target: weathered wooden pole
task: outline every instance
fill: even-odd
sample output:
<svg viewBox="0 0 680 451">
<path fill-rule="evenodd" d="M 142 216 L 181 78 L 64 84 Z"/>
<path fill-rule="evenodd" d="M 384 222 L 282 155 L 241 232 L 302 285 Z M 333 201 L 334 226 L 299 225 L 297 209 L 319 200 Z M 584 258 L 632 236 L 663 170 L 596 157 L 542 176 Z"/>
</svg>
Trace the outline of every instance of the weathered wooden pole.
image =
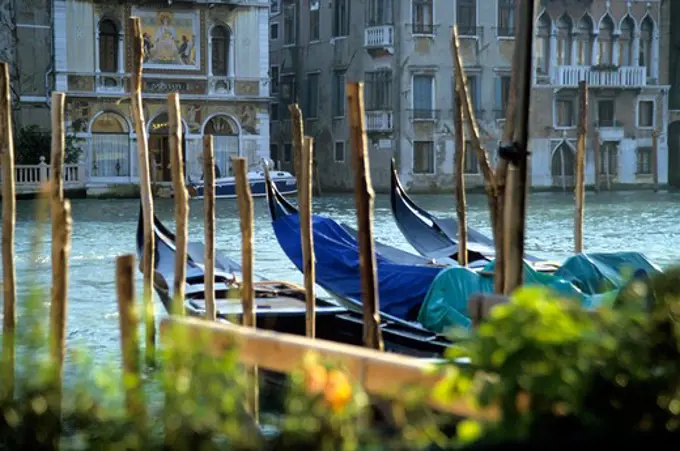
<svg viewBox="0 0 680 451">
<path fill-rule="evenodd" d="M 517 3 L 518 19 L 515 42 L 519 44 L 515 49 L 515 56 L 513 60 L 513 71 L 517 89 L 513 146 L 508 148 L 504 146 L 500 149 L 501 157 L 508 161 L 508 174 L 512 171 L 516 171 L 516 177 L 508 177 L 506 192 L 511 198 L 505 207 L 506 213 L 504 228 L 507 240 L 504 252 L 505 262 L 505 276 L 504 293 L 509 294 L 522 284 L 527 187 L 527 171 L 529 155 L 529 114 L 531 98 L 531 84 L 533 29 L 535 0 Z"/>
<path fill-rule="evenodd" d="M 463 109 L 464 118 L 467 123 L 471 145 L 475 150 L 480 168 L 484 177 L 494 241 L 496 262 L 494 274 L 494 292 L 503 293 L 504 282 L 503 209 L 503 188 L 505 181 L 507 162 L 501 160 L 497 173 L 491 167 L 487 153 L 481 145 L 479 127 L 472 104 L 460 50 L 460 45 L 458 37 L 457 26 L 453 26 L 451 41 L 451 51 L 455 75 L 457 81 L 461 87 L 461 105 Z"/>
<path fill-rule="evenodd" d="M 123 255 L 116 258 L 116 288 L 118 301 L 119 321 L 121 341 L 121 349 L 123 365 L 123 384 L 125 392 L 125 404 L 129 416 L 135 419 L 135 423 L 146 421 L 146 408 L 141 384 L 138 328 L 139 316 L 135 304 L 134 272 L 135 260 L 135 255 Z"/>
<path fill-rule="evenodd" d="M 215 179 L 214 156 L 214 142 L 212 134 L 204 137 L 203 143 L 204 177 L 203 181 L 204 211 L 205 250 L 204 261 L 205 307 L 207 320 L 216 321 L 215 288 L 214 280 L 215 274 L 215 242 L 214 238 L 215 226 Z"/>
<path fill-rule="evenodd" d="M 188 243 L 188 231 L 187 226 L 189 206 L 183 167 L 182 132 L 180 101 L 178 93 L 170 93 L 168 97 L 168 112 L 170 147 L 175 210 L 176 244 L 173 294 L 173 314 L 185 315 L 185 308 L 184 304 L 185 296 L 187 249 Z"/>
<path fill-rule="evenodd" d="M 659 132 L 655 129 L 652 133 L 652 149 L 651 162 L 653 177 L 653 188 L 654 192 L 658 192 L 659 187 L 658 160 L 658 142 Z"/>
<path fill-rule="evenodd" d="M 464 176 L 465 152 L 466 152 L 465 141 L 463 134 L 463 116 L 461 96 L 461 90 L 459 82 L 457 78 L 454 84 L 454 107 L 453 111 L 454 117 L 455 162 L 455 172 L 456 207 L 458 222 L 458 263 L 462 266 L 467 266 L 468 262 L 467 243 L 467 221 L 465 183 Z"/>
<path fill-rule="evenodd" d="M 294 165 L 294 172 L 297 180 L 300 181 L 301 161 L 302 157 L 301 157 L 304 144 L 304 122 L 302 112 L 298 104 L 292 104 L 288 106 L 291 121 L 292 133 L 292 141 Z M 300 199 L 300 192 L 298 189 L 298 203 Z"/>
<path fill-rule="evenodd" d="M 52 277 L 50 319 L 50 344 L 51 356 L 55 365 L 55 382 L 60 393 L 61 388 L 65 350 L 66 327 L 68 296 L 68 259 L 70 251 L 71 221 L 69 200 L 64 199 L 63 186 L 63 169 L 65 154 L 64 108 L 65 95 L 61 93 L 53 93 L 51 109 L 52 145 L 50 168 L 52 244 L 51 249 Z"/>
<path fill-rule="evenodd" d="M 376 262 L 373 235 L 372 219 L 375 196 L 371 181 L 365 126 L 363 83 L 347 83 L 346 91 L 349 113 L 350 136 L 352 148 L 352 155 L 351 159 L 355 174 L 355 185 L 358 232 L 358 238 L 362 287 L 363 317 L 364 323 L 363 336 L 364 346 L 383 351 L 383 343 L 382 336 L 379 326 L 380 322 L 379 301 L 376 273 Z"/>
<path fill-rule="evenodd" d="M 577 148 L 576 163 L 576 176 L 575 193 L 576 203 L 574 228 L 575 244 L 575 253 L 583 253 L 583 224 L 584 212 L 585 190 L 586 139 L 587 135 L 588 105 L 588 101 L 587 84 L 585 80 L 579 81 L 579 118 Z"/>
<path fill-rule="evenodd" d="M 130 17 L 130 27 L 133 31 L 132 47 L 133 51 L 131 89 L 132 107 L 137 138 L 139 164 L 140 190 L 143 214 L 144 234 L 144 248 L 142 266 L 144 284 L 143 293 L 145 332 L 145 354 L 147 365 L 153 365 L 155 358 L 155 324 L 153 300 L 154 254 L 154 240 L 153 227 L 154 207 L 151 187 L 148 145 L 148 134 L 146 128 L 142 100 L 143 41 L 141 23 L 139 17 Z"/>
<path fill-rule="evenodd" d="M 16 285 L 15 252 L 16 203 L 15 186 L 15 173 L 11 110 L 11 102 L 9 68 L 7 63 L 0 63 L 0 152 L 2 168 L 2 256 L 3 278 L 3 329 L 2 338 L 3 348 L 2 361 L 0 365 L 2 373 L 0 380 L 0 401 L 11 401 L 14 393 L 15 349 L 16 313 Z"/>
<path fill-rule="evenodd" d="M 247 177 L 247 163 L 245 157 L 232 158 L 236 182 L 236 191 L 240 216 L 240 226 L 242 237 L 242 270 L 243 282 L 241 291 L 242 307 L 242 326 L 256 328 L 256 314 L 254 302 L 253 267 L 253 208 L 253 201 Z M 247 408 L 257 422 L 259 417 L 258 392 L 258 375 L 257 366 L 248 369 L 248 375 L 250 380 L 247 404 Z"/>
<path fill-rule="evenodd" d="M 594 141 L 593 145 L 594 151 L 594 158 L 595 162 L 594 166 L 595 174 L 595 184 L 594 189 L 597 194 L 600 190 L 600 183 L 601 185 L 600 178 L 600 130 L 596 127 L 594 131 Z"/>
<path fill-rule="evenodd" d="M 315 292 L 315 260 L 313 244 L 312 221 L 312 182 L 313 176 L 312 172 L 313 156 L 313 138 L 305 137 L 301 155 L 299 186 L 299 203 L 300 213 L 299 217 L 301 232 L 305 292 L 306 294 L 306 337 L 315 338 L 315 303 L 316 299 Z"/>
</svg>

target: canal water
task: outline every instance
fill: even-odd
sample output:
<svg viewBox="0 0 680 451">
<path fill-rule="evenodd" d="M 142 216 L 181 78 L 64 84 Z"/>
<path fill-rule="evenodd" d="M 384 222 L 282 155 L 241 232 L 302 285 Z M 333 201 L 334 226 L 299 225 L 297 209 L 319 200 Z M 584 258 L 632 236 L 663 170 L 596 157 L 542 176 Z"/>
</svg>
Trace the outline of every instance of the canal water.
<svg viewBox="0 0 680 451">
<path fill-rule="evenodd" d="M 106 200 L 84 199 L 72 201 L 73 228 L 70 266 L 67 342 L 89 349 L 96 361 L 108 362 L 119 358 L 119 335 L 114 275 L 116 256 L 135 252 L 135 237 L 139 200 Z M 587 195 L 584 226 L 586 251 L 640 251 L 663 267 L 680 261 L 680 232 L 677 223 L 680 218 L 680 193 L 620 192 Z M 528 206 L 526 251 L 536 255 L 561 260 L 573 253 L 573 195 L 562 193 L 535 193 L 530 196 Z M 48 317 L 50 269 L 49 224 L 45 229 L 45 240 L 37 262 L 31 262 L 30 244 L 35 225 L 35 210 L 37 203 L 33 201 L 18 201 L 16 248 L 18 291 L 20 307 L 32 278 L 45 289 L 44 315 Z M 301 284 L 302 276 L 280 249 L 272 229 L 264 197 L 255 200 L 255 271 L 269 278 L 287 279 Z M 240 236 L 237 202 L 225 199 L 216 201 L 216 249 L 240 261 Z M 400 233 L 391 214 L 388 195 L 378 195 L 376 199 L 374 235 L 377 240 L 415 253 Z M 330 195 L 314 199 L 314 212 L 351 224 L 356 224 L 354 197 L 350 195 Z M 469 225 L 490 236 L 489 216 L 485 196 L 468 194 Z M 435 215 L 455 216 L 455 203 L 453 195 L 420 195 L 413 197 L 418 204 Z M 193 200 L 190 205 L 189 240 L 203 241 L 203 200 Z M 169 226 L 174 227 L 172 200 L 158 199 L 155 204 L 157 216 Z M 166 314 L 161 304 L 156 301 L 156 314 L 159 319 Z M 142 277 L 137 272 L 137 290 L 141 295 Z"/>
</svg>

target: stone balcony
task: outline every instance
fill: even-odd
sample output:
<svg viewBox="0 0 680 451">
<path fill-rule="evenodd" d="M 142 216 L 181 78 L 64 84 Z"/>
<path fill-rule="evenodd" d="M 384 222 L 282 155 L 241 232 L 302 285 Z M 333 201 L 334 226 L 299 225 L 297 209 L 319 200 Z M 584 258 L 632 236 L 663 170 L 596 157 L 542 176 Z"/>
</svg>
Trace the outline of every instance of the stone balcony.
<svg viewBox="0 0 680 451">
<path fill-rule="evenodd" d="M 552 77 L 552 84 L 559 87 L 578 87 L 578 83 L 582 80 L 586 81 L 589 87 L 612 88 L 640 88 L 647 85 L 647 78 L 646 67 L 634 66 L 625 66 L 609 68 L 599 68 L 596 66 L 557 66 Z"/>
<path fill-rule="evenodd" d="M 366 123 L 366 128 L 367 132 L 381 132 L 385 133 L 393 131 L 393 113 L 390 111 L 378 110 L 380 111 L 366 111 L 365 115 Z"/>
<path fill-rule="evenodd" d="M 380 25 L 367 27 L 366 26 L 364 38 L 364 47 L 368 49 L 383 49 L 392 48 L 394 45 L 394 27 L 391 25 Z"/>
</svg>

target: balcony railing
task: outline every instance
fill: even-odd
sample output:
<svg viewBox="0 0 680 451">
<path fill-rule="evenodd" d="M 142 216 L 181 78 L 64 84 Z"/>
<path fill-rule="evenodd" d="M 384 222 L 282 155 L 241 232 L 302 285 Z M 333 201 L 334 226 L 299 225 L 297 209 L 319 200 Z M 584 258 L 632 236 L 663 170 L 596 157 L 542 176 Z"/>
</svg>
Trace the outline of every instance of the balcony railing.
<svg viewBox="0 0 680 451">
<path fill-rule="evenodd" d="M 41 184 L 48 181 L 50 177 L 50 169 L 49 165 L 45 163 L 45 158 L 40 156 L 40 163 L 36 165 L 15 165 L 15 184 L 17 193 L 28 193 L 37 192 Z M 84 171 L 84 166 L 77 164 L 65 164 L 63 170 L 63 179 L 65 188 L 78 188 L 84 186 L 85 182 Z M 0 174 L 0 184 L 2 182 Z"/>
<path fill-rule="evenodd" d="M 394 27 L 391 25 L 380 25 L 378 26 L 367 27 L 365 30 L 365 37 L 364 46 L 368 48 L 383 48 L 392 47 L 394 44 Z"/>
<path fill-rule="evenodd" d="M 366 127 L 367 131 L 372 132 L 389 132 L 393 130 L 393 113 L 390 111 L 379 110 L 381 111 L 368 111 L 365 113 L 366 121 Z"/>
<path fill-rule="evenodd" d="M 552 84 L 554 85 L 568 87 L 577 87 L 580 80 L 585 80 L 590 87 L 637 88 L 647 86 L 646 67 L 625 66 L 601 69 L 596 66 L 556 66 Z"/>
</svg>

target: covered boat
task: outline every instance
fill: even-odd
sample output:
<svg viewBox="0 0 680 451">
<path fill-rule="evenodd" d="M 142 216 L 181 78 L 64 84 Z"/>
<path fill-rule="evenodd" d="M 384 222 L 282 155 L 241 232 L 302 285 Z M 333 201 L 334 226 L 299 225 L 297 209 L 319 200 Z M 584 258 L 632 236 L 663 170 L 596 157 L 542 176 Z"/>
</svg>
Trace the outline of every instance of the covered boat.
<svg viewBox="0 0 680 451">
<path fill-rule="evenodd" d="M 268 280 L 261 276 L 255 275 L 255 297 L 258 328 L 300 335 L 305 335 L 305 294 L 303 288 L 289 282 Z M 450 343 L 437 335 L 408 325 L 383 319 L 380 325 L 386 350 L 418 357 L 438 358 Z M 363 322 L 361 313 L 317 297 L 316 304 L 317 338 L 355 345 L 362 345 Z M 230 294 L 242 278 L 240 264 L 216 252 L 215 259 L 215 295 L 218 320 L 240 322 L 242 314 L 241 299 Z M 154 288 L 167 311 L 171 311 L 172 296 L 171 292 L 174 278 L 175 236 L 154 216 L 155 256 Z M 185 288 L 185 307 L 188 315 L 201 316 L 205 315 L 203 258 L 204 245 L 190 242 L 188 249 Z M 143 260 L 143 223 L 140 209 L 136 239 L 138 259 Z"/>
<path fill-rule="evenodd" d="M 291 173 L 284 171 L 272 171 L 271 174 L 272 181 L 277 187 L 282 195 L 292 195 L 297 193 L 297 183 L 296 179 Z M 216 178 L 215 183 L 215 198 L 236 198 L 236 185 L 234 176 Z M 262 170 L 248 172 L 248 181 L 250 185 L 251 193 L 253 197 L 266 197 L 265 176 Z M 189 181 L 188 188 L 192 198 L 203 199 L 203 181 L 197 182 Z"/>
</svg>

